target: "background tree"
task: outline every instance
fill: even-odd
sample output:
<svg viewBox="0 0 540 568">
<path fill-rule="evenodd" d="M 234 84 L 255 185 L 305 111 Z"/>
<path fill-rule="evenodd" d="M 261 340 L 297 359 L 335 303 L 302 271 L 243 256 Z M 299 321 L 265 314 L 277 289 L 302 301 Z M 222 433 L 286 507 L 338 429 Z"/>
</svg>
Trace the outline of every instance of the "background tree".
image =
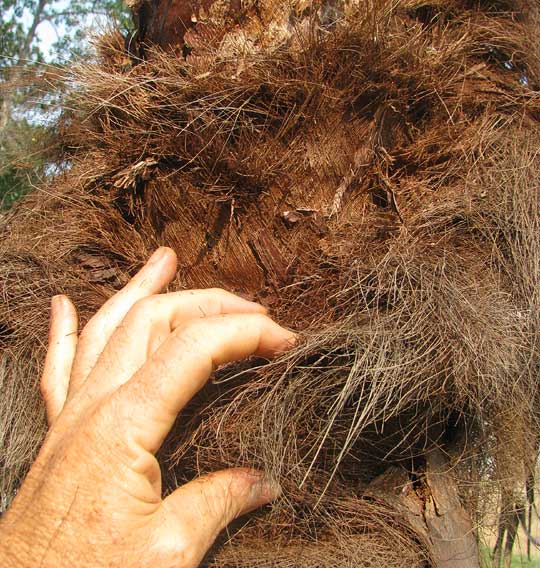
<svg viewBox="0 0 540 568">
<path fill-rule="evenodd" d="M 0 5 L 0 202 L 3 207 L 8 207 L 20 196 L 29 190 L 38 179 L 45 174 L 47 162 L 42 152 L 50 143 L 47 136 L 52 110 L 58 101 L 58 93 L 54 89 L 54 82 L 40 80 L 48 69 L 55 69 L 68 64 L 75 58 L 89 55 L 88 30 L 91 25 L 114 22 L 121 27 L 128 27 L 129 21 L 128 14 L 121 0 L 78 0 L 72 3 L 61 0 L 1 0 Z"/>
</svg>

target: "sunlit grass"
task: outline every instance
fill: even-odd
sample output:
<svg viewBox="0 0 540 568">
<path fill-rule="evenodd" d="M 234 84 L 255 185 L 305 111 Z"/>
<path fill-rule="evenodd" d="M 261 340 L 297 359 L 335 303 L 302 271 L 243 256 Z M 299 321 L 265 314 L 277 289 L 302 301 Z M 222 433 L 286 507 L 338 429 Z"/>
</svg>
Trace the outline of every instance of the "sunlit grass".
<svg viewBox="0 0 540 568">
<path fill-rule="evenodd" d="M 512 558 L 511 568 L 540 568 L 540 559 L 536 558 L 532 558 L 531 560 L 528 560 L 527 555 L 521 554 L 514 554 Z M 490 551 L 487 547 L 483 546 L 481 554 L 481 564 L 482 568 L 495 568 L 493 565 L 491 556 Z"/>
<path fill-rule="evenodd" d="M 526 556 L 520 555 L 514 555 L 512 559 L 511 568 L 540 568 L 540 560 L 536 559 L 528 560 Z"/>
</svg>

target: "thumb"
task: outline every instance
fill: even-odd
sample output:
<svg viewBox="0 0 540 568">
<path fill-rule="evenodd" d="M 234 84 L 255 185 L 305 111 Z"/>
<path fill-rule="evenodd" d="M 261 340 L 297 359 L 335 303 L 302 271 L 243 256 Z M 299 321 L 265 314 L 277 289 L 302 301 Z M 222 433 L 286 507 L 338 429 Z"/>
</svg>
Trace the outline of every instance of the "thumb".
<svg viewBox="0 0 540 568">
<path fill-rule="evenodd" d="M 166 498 L 163 504 L 168 513 L 175 517 L 176 525 L 181 527 L 181 532 L 196 552 L 196 556 L 202 559 L 220 532 L 233 520 L 270 502 L 279 496 L 280 490 L 278 485 L 267 480 L 262 472 L 249 469 L 229 469 L 200 477 L 179 488 Z M 184 534 L 187 528 L 189 534 Z"/>
</svg>

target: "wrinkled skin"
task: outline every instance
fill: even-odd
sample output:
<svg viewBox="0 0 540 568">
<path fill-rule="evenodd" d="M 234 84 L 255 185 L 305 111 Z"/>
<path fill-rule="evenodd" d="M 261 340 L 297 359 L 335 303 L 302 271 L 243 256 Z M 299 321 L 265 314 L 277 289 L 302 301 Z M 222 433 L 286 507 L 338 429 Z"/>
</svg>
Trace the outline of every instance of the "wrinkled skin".
<svg viewBox="0 0 540 568">
<path fill-rule="evenodd" d="M 219 289 L 156 295 L 176 273 L 176 257 L 170 249 L 161 248 L 127 286 L 107 302 L 77 337 L 77 313 L 66 296 L 54 297 L 50 341 L 42 382 L 50 430 L 38 457 L 13 504 L 0 526 L 0 553 L 17 567 L 144 567 L 185 568 L 197 566 L 221 530 L 235 518 L 276 498 L 277 490 L 257 471 L 246 469 L 225 470 L 192 481 L 163 499 L 159 464 L 154 456 L 182 408 L 205 383 L 215 366 L 256 354 L 269 357 L 291 345 L 295 336 L 272 321 L 261 306 Z"/>
</svg>

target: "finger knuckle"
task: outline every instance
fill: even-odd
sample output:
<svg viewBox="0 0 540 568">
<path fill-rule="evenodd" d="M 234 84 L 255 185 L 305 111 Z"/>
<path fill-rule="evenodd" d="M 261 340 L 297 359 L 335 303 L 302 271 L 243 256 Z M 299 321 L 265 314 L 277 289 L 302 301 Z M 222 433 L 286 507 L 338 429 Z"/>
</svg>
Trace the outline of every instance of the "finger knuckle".
<svg viewBox="0 0 540 568">
<path fill-rule="evenodd" d="M 155 311 L 157 302 L 157 295 L 152 295 L 140 299 L 136 301 L 128 312 L 128 316 L 133 319 L 138 319 L 147 316 Z"/>
<path fill-rule="evenodd" d="M 247 486 L 242 477 L 237 475 L 233 470 L 208 475 L 207 482 L 212 489 L 213 498 L 208 500 L 208 504 L 216 508 L 213 512 L 217 515 L 224 515 L 233 518 L 237 515 L 240 509 L 239 502 L 246 490 Z"/>
<path fill-rule="evenodd" d="M 223 492 L 223 510 L 222 512 L 224 520 L 229 521 L 235 519 L 239 515 L 240 509 L 238 501 L 233 495 L 230 489 L 225 489 Z"/>
<path fill-rule="evenodd" d="M 228 295 L 226 296 L 231 295 L 231 293 L 224 289 L 219 287 L 214 287 L 207 290 L 210 295 L 221 296 Z"/>
<path fill-rule="evenodd" d="M 171 366 L 171 362 L 169 358 L 161 354 L 157 353 L 152 356 L 151 362 L 151 366 L 152 372 L 159 376 L 166 376 L 170 372 Z M 175 347 L 177 350 L 184 349 L 184 343 L 180 341 L 175 341 Z"/>
<path fill-rule="evenodd" d="M 203 293 L 199 297 L 199 308 L 203 319 L 207 319 L 209 317 L 214 317 L 223 312 L 223 303 L 227 294 L 226 291 L 219 288 L 212 288 L 203 291 Z"/>
<path fill-rule="evenodd" d="M 173 559 L 174 564 L 170 565 L 171 566 L 186 568 L 194 568 L 198 566 L 199 556 L 197 553 L 196 548 L 191 538 L 187 535 L 184 535 L 176 533 L 175 538 L 165 541 L 161 541 L 159 545 L 159 557 L 165 562 L 169 561 L 169 559 Z M 161 564 L 168 567 L 169 564 Z"/>
<path fill-rule="evenodd" d="M 96 453 L 96 460 L 100 457 L 110 462 L 111 456 L 114 456 L 114 461 L 124 462 L 128 462 L 132 455 L 136 455 L 136 449 L 129 447 L 129 440 L 121 430 L 117 427 L 121 424 L 126 427 L 130 418 L 123 412 L 117 397 L 111 396 L 105 398 L 100 404 L 94 404 L 92 408 L 87 411 L 87 420 L 81 430 L 81 439 L 99 449 Z"/>
<path fill-rule="evenodd" d="M 177 337 L 182 340 L 189 344 L 197 344 L 201 338 L 205 336 L 209 329 L 212 324 L 208 317 L 204 319 L 193 319 L 187 322 L 186 323 L 181 331 Z"/>
<path fill-rule="evenodd" d="M 79 341 L 82 345 L 87 342 L 92 342 L 93 338 L 98 331 L 98 321 L 97 316 L 93 316 L 87 323 L 82 330 L 79 336 Z"/>
<path fill-rule="evenodd" d="M 267 325 L 272 322 L 271 318 L 267 315 L 263 313 L 256 313 L 254 314 L 250 314 L 250 317 L 255 324 L 259 327 L 263 327 Z"/>
<path fill-rule="evenodd" d="M 205 342 L 205 325 L 194 322 L 189 322 L 183 329 L 176 333 L 171 338 L 177 351 L 192 356 L 199 356 L 208 352 L 208 342 Z"/>
</svg>

